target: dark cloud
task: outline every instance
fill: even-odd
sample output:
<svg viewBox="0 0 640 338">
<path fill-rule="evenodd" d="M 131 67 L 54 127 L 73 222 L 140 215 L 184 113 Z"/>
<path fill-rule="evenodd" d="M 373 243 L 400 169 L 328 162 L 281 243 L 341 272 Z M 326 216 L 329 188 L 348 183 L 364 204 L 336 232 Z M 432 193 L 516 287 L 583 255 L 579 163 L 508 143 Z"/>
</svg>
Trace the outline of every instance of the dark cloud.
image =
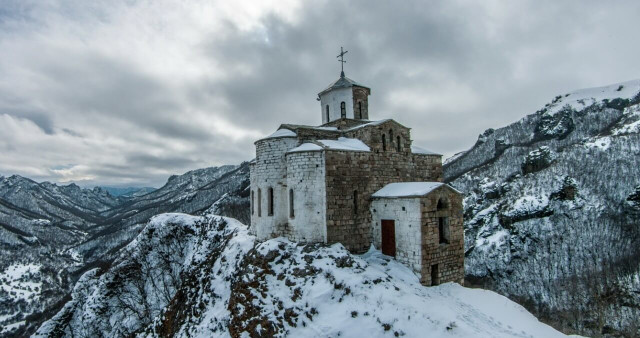
<svg viewBox="0 0 640 338">
<path fill-rule="evenodd" d="M 0 109 L 0 114 L 4 114 L 16 117 L 17 118 L 28 120 L 40 128 L 44 133 L 49 134 L 54 134 L 53 123 L 48 115 L 46 113 L 34 111 L 6 110 Z"/>
<path fill-rule="evenodd" d="M 0 174 L 18 173 L 35 178 L 96 184 L 161 185 L 169 175 L 205 166 L 236 163 L 253 158 L 253 141 L 284 123 L 319 124 L 321 115 L 315 95 L 340 75 L 336 56 L 341 45 L 348 49 L 346 75 L 371 87 L 371 118 L 393 118 L 412 128 L 413 139 L 422 146 L 449 155 L 470 147 L 485 128 L 503 126 L 537 110 L 556 95 L 584 87 L 597 86 L 637 78 L 636 56 L 640 47 L 632 43 L 640 26 L 634 15 L 640 10 L 640 2 L 552 1 L 487 2 L 445 1 L 426 3 L 422 1 L 276 2 L 273 9 L 261 3 L 248 4 L 194 0 L 187 4 L 170 1 L 151 2 L 117 1 L 102 4 L 82 1 L 49 2 L 15 1 L 5 3 L 0 10 L 0 137 L 0 147 L 7 155 L 0 165 Z"/>
</svg>

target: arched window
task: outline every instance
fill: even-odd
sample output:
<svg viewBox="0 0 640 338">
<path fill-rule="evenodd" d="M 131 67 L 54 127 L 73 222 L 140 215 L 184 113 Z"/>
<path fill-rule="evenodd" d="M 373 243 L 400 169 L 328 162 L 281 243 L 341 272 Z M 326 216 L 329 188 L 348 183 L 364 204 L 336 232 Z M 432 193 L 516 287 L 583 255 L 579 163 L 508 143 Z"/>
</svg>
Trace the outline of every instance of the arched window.
<svg viewBox="0 0 640 338">
<path fill-rule="evenodd" d="M 384 133 L 382 136 L 382 147 L 383 151 L 386 151 L 386 136 Z"/>
<path fill-rule="evenodd" d="M 360 101 L 358 101 L 358 118 L 361 119 L 362 119 L 362 102 Z"/>
<path fill-rule="evenodd" d="M 255 191 L 251 190 L 251 215 L 254 215 L 254 192 Z"/>
<path fill-rule="evenodd" d="M 447 201 L 446 199 L 442 198 L 440 198 L 437 203 L 437 209 L 438 211 L 447 209 L 448 208 Z"/>
<path fill-rule="evenodd" d="M 401 152 L 401 140 L 400 136 L 398 136 L 396 137 L 396 141 L 397 151 L 400 152 Z"/>
<path fill-rule="evenodd" d="M 295 215 L 294 210 L 294 194 L 293 189 L 290 189 L 289 192 L 289 207 L 290 215 L 289 215 L 292 219 Z"/>
<path fill-rule="evenodd" d="M 273 216 L 274 212 L 274 199 L 273 188 L 270 187 L 268 190 L 268 214 L 269 216 Z"/>
<path fill-rule="evenodd" d="M 327 123 L 330 122 L 329 107 L 329 105 L 326 105 L 326 121 Z"/>
<path fill-rule="evenodd" d="M 262 202 L 261 195 L 261 189 L 258 189 L 258 196 L 257 200 L 258 206 L 258 217 L 261 217 L 261 206 Z"/>
<path fill-rule="evenodd" d="M 358 191 L 356 190 L 354 190 L 353 195 L 353 206 L 354 214 L 357 214 L 358 210 Z"/>
<path fill-rule="evenodd" d="M 439 244 L 448 244 L 449 242 L 449 223 L 447 218 L 445 217 L 440 217 L 438 218 L 439 224 L 439 229 L 438 227 L 439 233 Z"/>
<path fill-rule="evenodd" d="M 344 101 L 343 102 L 342 101 L 340 105 L 341 111 L 341 118 L 346 118 L 346 105 Z"/>
<path fill-rule="evenodd" d="M 389 129 L 389 142 L 392 143 L 394 139 L 393 138 L 393 130 L 391 129 Z"/>
</svg>

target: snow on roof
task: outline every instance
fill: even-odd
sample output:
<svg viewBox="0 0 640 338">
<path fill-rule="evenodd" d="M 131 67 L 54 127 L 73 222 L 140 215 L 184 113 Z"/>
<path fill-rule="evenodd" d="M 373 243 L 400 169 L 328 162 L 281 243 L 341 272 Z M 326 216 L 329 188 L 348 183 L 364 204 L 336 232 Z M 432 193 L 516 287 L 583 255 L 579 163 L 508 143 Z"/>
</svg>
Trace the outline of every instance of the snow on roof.
<svg viewBox="0 0 640 338">
<path fill-rule="evenodd" d="M 420 147 L 412 145 L 411 148 L 411 152 L 415 154 L 419 154 L 434 155 L 442 155 Z"/>
<path fill-rule="evenodd" d="M 400 183 L 392 183 L 388 184 L 384 187 L 373 194 L 372 197 L 386 197 L 390 198 L 397 197 L 410 197 L 423 196 L 446 184 L 439 182 L 402 182 Z"/>
<path fill-rule="evenodd" d="M 632 98 L 640 92 L 640 80 L 634 80 L 632 81 L 624 82 L 601 87 L 583 89 L 561 96 L 547 106 L 547 114 L 553 115 L 562 110 L 564 106 L 569 105 L 574 109 L 579 111 L 593 104 L 601 101 L 605 99 L 613 99 L 617 98 L 628 99 Z"/>
<path fill-rule="evenodd" d="M 312 143 L 305 143 L 301 145 L 286 152 L 289 153 L 297 152 L 312 151 L 322 151 L 323 149 L 322 147 L 316 144 Z"/>
<path fill-rule="evenodd" d="M 279 129 L 270 135 L 263 138 L 261 140 L 272 138 L 285 137 L 296 137 L 297 135 L 296 133 L 288 129 Z"/>
<path fill-rule="evenodd" d="M 340 137 L 336 140 L 318 140 L 318 142 L 322 144 L 326 149 L 337 150 L 360 151 L 364 151 L 369 152 L 370 148 L 366 144 L 359 140 L 351 138 Z"/>
<path fill-rule="evenodd" d="M 372 126 L 379 125 L 392 120 L 393 119 L 382 119 L 384 120 L 372 121 L 371 121 L 367 123 L 352 127 L 343 131 L 350 131 L 362 128 L 368 126 Z"/>
</svg>

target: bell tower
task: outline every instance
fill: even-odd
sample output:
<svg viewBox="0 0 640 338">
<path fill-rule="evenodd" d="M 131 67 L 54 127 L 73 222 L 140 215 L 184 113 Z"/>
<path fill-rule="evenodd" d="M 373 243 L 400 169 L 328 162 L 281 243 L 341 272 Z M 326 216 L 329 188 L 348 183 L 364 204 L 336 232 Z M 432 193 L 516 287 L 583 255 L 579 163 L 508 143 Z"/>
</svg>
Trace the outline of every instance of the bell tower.
<svg viewBox="0 0 640 338">
<path fill-rule="evenodd" d="M 318 94 L 318 101 L 320 101 L 322 118 L 322 123 L 325 124 L 338 119 L 349 119 L 368 120 L 368 97 L 371 91 L 368 87 L 362 85 L 346 77 L 344 71 L 344 55 L 349 51 L 344 51 L 341 46 L 341 53 L 337 56 L 338 60 L 341 64 L 341 74 L 339 79 L 335 81 Z"/>
</svg>

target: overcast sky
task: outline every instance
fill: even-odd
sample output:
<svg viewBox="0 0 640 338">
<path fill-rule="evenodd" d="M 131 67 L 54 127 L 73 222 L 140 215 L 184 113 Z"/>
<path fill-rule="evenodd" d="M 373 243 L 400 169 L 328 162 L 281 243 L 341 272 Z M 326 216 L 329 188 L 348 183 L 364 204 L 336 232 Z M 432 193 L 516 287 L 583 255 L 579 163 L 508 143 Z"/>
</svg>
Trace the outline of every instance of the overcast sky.
<svg viewBox="0 0 640 338">
<path fill-rule="evenodd" d="M 274 131 L 281 123 L 320 125 L 321 117 L 317 93 L 338 78 L 340 69 L 336 57 L 342 45 L 347 51 L 346 76 L 371 87 L 370 119 L 392 118 L 411 128 L 414 144 L 449 156 L 472 146 L 484 129 L 504 126 L 538 110 L 555 96 L 581 88 L 605 85 L 640 78 L 638 69 L 640 50 L 640 1 L 327 1 L 157 1 L 113 0 L 100 2 L 88 1 L 0 0 L 0 175 L 20 174 L 39 181 L 74 182 L 84 186 L 105 185 L 161 186 L 169 176 L 204 167 L 238 163 L 254 158 L 254 140 Z"/>
</svg>

